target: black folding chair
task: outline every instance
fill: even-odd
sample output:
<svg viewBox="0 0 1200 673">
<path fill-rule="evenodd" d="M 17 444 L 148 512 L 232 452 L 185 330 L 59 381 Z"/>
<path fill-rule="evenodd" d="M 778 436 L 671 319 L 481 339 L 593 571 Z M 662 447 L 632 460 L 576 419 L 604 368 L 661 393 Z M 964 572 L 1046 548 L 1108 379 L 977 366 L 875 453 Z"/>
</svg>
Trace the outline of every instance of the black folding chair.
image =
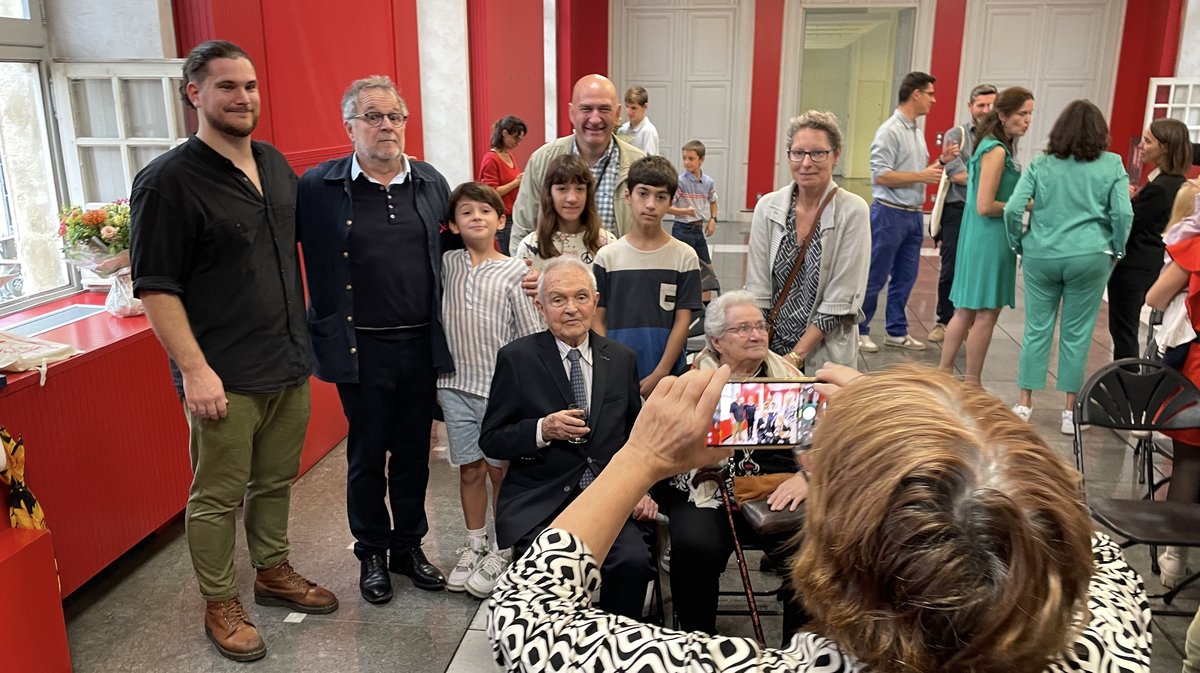
<svg viewBox="0 0 1200 673">
<path fill-rule="evenodd" d="M 1200 428 L 1200 390 L 1178 371 L 1148 359 L 1126 358 L 1107 365 L 1090 377 L 1079 392 L 1074 409 L 1074 456 L 1081 475 L 1085 474 L 1081 426 L 1086 425 L 1122 430 L 1156 431 Z M 1141 499 L 1103 498 L 1087 498 L 1087 503 L 1094 519 L 1125 539 L 1122 549 L 1141 544 L 1150 546 L 1152 572 L 1159 573 L 1156 548 L 1160 546 L 1200 547 L 1200 504 L 1155 500 L 1154 447 L 1149 434 L 1136 440 L 1135 451 L 1141 451 L 1144 460 L 1134 462 L 1147 488 Z M 1166 593 L 1154 596 L 1169 605 L 1182 588 L 1200 576 L 1197 572 Z M 1192 612 L 1154 611 L 1158 614 L 1192 616 Z"/>
</svg>

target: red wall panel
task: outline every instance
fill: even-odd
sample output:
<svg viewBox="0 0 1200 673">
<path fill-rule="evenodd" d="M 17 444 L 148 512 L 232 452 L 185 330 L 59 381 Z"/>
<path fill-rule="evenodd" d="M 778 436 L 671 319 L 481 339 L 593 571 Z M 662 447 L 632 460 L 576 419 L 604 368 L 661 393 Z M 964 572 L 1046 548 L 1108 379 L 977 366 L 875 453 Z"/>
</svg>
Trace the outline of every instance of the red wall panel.
<svg viewBox="0 0 1200 673">
<path fill-rule="evenodd" d="M 1110 150 L 1127 158 L 1131 139 L 1139 137 L 1143 129 L 1146 97 L 1150 78 L 1174 76 L 1183 7 L 1182 0 L 1146 0 L 1137 4 L 1131 3 L 1127 5 L 1120 49 L 1110 124 Z"/>
<path fill-rule="evenodd" d="M 352 14 L 342 5 L 315 0 L 293 0 L 287 3 L 252 0 L 173 0 L 179 54 L 184 55 L 199 42 L 209 39 L 227 39 L 240 45 L 254 60 L 261 87 L 263 111 L 254 138 L 277 145 L 298 173 L 326 159 L 347 155 L 351 149 L 339 113 L 341 95 L 352 80 L 375 74 L 392 76 L 409 106 L 410 120 L 406 130 L 406 152 L 418 157 L 423 153 L 416 0 L 361 0 Z"/>
<path fill-rule="evenodd" d="M 758 194 L 765 194 L 774 190 L 774 176 L 777 151 L 776 140 L 779 123 L 778 112 L 784 13 L 784 0 L 759 0 L 755 5 L 754 30 L 753 77 L 751 85 L 751 104 L 746 196 L 745 208 L 751 209 L 755 206 Z"/>
<path fill-rule="evenodd" d="M 608 48 L 609 2 L 593 0 L 559 0 L 557 6 L 557 59 L 558 136 L 566 135 L 572 129 L 568 109 L 574 83 L 582 76 L 595 73 L 608 76 Z"/>
<path fill-rule="evenodd" d="M 492 124 L 501 117 L 512 114 L 524 120 L 529 130 L 527 140 L 513 152 L 520 166 L 525 166 L 531 153 L 540 146 L 545 122 L 544 56 L 542 35 L 543 9 L 541 0 L 514 0 L 502 4 L 483 0 L 468 0 L 468 19 L 472 132 L 474 165 L 478 166 L 484 153 L 489 149 Z"/>
</svg>

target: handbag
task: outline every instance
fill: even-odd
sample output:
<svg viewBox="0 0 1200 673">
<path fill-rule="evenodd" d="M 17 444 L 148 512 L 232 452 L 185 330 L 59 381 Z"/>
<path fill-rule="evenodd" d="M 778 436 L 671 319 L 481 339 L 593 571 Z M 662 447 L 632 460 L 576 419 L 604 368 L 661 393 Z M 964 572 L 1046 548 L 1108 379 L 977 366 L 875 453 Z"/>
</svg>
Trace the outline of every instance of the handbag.
<svg viewBox="0 0 1200 673">
<path fill-rule="evenodd" d="M 773 338 L 776 320 L 803 264 L 805 258 L 813 236 L 818 226 L 824 210 L 841 188 L 837 187 L 831 190 L 822 201 L 813 218 L 812 227 L 801 244 L 798 253 L 787 278 L 767 317 L 768 336 Z"/>
<path fill-rule="evenodd" d="M 945 203 L 951 184 L 947 173 L 943 171 L 939 184 L 929 222 L 929 234 L 932 239 L 938 239 L 941 231 L 941 219 Z M 965 137 L 965 128 L 959 125 L 960 138 Z"/>
</svg>

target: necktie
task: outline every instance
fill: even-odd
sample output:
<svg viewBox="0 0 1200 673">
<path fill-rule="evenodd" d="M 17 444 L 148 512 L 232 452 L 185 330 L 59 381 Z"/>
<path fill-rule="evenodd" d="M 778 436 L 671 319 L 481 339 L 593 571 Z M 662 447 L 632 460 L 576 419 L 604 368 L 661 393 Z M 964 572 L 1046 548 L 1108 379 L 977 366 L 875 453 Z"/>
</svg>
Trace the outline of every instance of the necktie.
<svg viewBox="0 0 1200 673">
<path fill-rule="evenodd" d="M 587 410 L 587 399 L 583 375 L 580 362 L 581 358 L 581 354 L 579 350 L 573 348 L 568 352 L 567 357 L 570 362 L 570 370 L 569 379 L 574 399 L 574 403 L 579 409 Z"/>
<path fill-rule="evenodd" d="M 569 381 L 571 386 L 575 406 L 585 411 L 585 419 L 587 414 L 587 399 L 580 361 L 582 356 L 579 350 L 573 348 L 568 352 L 567 357 L 570 363 Z M 595 478 L 589 466 L 585 468 L 578 483 L 581 490 L 590 485 Z"/>
</svg>

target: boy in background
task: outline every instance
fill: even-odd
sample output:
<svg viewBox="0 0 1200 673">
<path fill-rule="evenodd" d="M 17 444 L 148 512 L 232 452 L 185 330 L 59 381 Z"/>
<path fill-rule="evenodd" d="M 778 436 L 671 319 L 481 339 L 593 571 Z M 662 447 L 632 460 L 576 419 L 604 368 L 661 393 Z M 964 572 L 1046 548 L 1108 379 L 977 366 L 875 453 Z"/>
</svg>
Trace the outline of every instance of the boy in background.
<svg viewBox="0 0 1200 673">
<path fill-rule="evenodd" d="M 643 151 L 647 155 L 658 155 L 659 139 L 657 129 L 646 116 L 646 112 L 648 105 L 648 94 L 644 87 L 634 85 L 625 92 L 624 100 L 628 121 L 619 127 L 617 133 L 621 135 L 629 135 L 629 142 Z"/>
<path fill-rule="evenodd" d="M 685 171 L 678 176 L 678 188 L 668 212 L 675 217 L 671 233 L 674 237 L 690 245 L 695 251 L 700 261 L 711 266 L 711 259 L 706 239 L 714 234 L 717 220 L 718 208 L 715 184 L 711 177 L 701 172 L 705 156 L 705 146 L 699 140 L 691 140 L 683 146 L 682 157 Z"/>
<path fill-rule="evenodd" d="M 646 398 L 663 377 L 682 373 L 686 368 L 684 349 L 692 311 L 701 308 L 699 264 L 697 255 L 691 247 L 667 234 L 661 225 L 679 184 L 677 174 L 669 161 L 662 156 L 649 156 L 635 162 L 630 168 L 625 197 L 633 210 L 634 224 L 626 236 L 599 249 L 593 267 L 600 296 L 596 316 L 597 332 L 632 348 L 636 352 L 641 395 Z"/>
<path fill-rule="evenodd" d="M 448 438 L 450 462 L 460 469 L 460 496 L 467 532 L 466 544 L 458 550 L 459 560 L 447 577 L 446 588 L 451 591 L 466 591 L 478 598 L 487 598 L 508 561 L 487 541 L 486 526 L 489 480 L 491 484 L 493 513 L 507 463 L 486 458 L 478 444 L 481 425 L 494 372 L 496 352 L 511 341 L 542 329 L 541 320 L 532 301 L 523 291 L 520 283 L 529 270 L 524 262 L 499 253 L 493 245 L 496 232 L 505 226 L 504 203 L 495 189 L 476 182 L 463 183 L 449 196 L 449 229 L 462 238 L 466 249 L 447 251 L 443 256 L 444 296 L 442 306 L 442 319 L 456 371 L 438 376 L 438 398 L 444 414 Z"/>
</svg>

